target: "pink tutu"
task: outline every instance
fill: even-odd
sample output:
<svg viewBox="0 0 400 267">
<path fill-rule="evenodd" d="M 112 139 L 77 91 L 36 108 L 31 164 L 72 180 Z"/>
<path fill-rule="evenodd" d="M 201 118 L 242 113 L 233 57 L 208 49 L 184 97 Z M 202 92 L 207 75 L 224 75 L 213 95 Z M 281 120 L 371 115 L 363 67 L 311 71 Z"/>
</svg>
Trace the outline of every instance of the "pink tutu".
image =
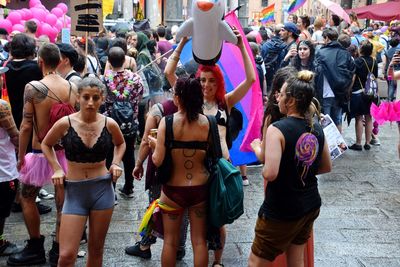
<svg viewBox="0 0 400 267">
<path fill-rule="evenodd" d="M 393 122 L 400 121 L 400 101 L 396 101 L 398 102 L 383 102 L 378 106 L 376 106 L 373 102 L 371 106 L 370 112 L 372 116 L 376 121 L 380 125 L 386 122 Z"/>
<path fill-rule="evenodd" d="M 51 177 L 54 173 L 50 165 L 45 157 L 43 153 L 29 153 L 25 155 L 25 162 L 20 171 L 20 180 L 23 184 L 32 185 L 38 187 L 42 187 L 47 184 L 51 184 Z M 59 150 L 55 152 L 59 163 L 63 169 L 66 174 L 67 168 L 67 162 L 64 150 Z"/>
</svg>

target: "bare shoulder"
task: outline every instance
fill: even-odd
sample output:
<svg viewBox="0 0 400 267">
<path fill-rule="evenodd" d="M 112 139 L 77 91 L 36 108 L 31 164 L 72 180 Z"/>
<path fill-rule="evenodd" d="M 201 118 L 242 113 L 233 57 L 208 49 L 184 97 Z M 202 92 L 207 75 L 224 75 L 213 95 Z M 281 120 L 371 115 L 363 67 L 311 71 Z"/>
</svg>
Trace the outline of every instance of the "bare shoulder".
<svg viewBox="0 0 400 267">
<path fill-rule="evenodd" d="M 28 102 L 33 103 L 41 103 L 47 97 L 48 93 L 48 89 L 39 82 L 37 81 L 33 81 L 31 82 L 26 84 L 24 92 L 24 104 Z"/>
<path fill-rule="evenodd" d="M 105 121 L 106 119 L 106 126 L 107 128 L 110 132 L 116 130 L 118 128 L 119 130 L 119 126 L 115 120 L 110 117 L 109 117 L 102 115 L 101 115 L 104 119 Z"/>
</svg>

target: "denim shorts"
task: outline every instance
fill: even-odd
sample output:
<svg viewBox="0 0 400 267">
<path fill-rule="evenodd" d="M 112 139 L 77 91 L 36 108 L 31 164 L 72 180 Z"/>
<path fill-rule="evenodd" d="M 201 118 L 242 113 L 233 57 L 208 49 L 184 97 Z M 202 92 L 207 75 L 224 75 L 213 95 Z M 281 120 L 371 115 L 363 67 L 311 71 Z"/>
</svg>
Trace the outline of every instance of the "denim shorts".
<svg viewBox="0 0 400 267">
<path fill-rule="evenodd" d="M 335 124 L 336 125 L 342 125 L 342 109 L 339 105 L 339 104 L 335 98 L 336 97 L 326 97 L 328 98 L 323 98 L 322 105 L 322 110 L 323 114 L 327 115 L 331 115 L 330 116 Z"/>
</svg>

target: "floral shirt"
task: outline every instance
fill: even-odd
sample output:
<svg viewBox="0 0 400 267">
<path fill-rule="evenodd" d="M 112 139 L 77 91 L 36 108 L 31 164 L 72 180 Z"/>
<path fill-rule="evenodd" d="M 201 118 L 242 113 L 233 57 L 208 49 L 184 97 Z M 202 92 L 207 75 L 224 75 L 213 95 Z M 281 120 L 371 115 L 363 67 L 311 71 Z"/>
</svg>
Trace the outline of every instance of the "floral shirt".
<svg viewBox="0 0 400 267">
<path fill-rule="evenodd" d="M 141 101 L 143 94 L 143 88 L 142 81 L 139 75 L 129 70 L 125 69 L 125 70 L 117 72 L 110 70 L 106 71 L 104 75 L 104 82 L 107 88 L 107 93 L 105 103 L 105 111 L 104 115 L 111 116 L 112 112 L 113 104 L 116 101 L 130 101 L 132 108 L 135 113 L 135 117 L 137 117 L 139 106 L 139 102 Z"/>
</svg>

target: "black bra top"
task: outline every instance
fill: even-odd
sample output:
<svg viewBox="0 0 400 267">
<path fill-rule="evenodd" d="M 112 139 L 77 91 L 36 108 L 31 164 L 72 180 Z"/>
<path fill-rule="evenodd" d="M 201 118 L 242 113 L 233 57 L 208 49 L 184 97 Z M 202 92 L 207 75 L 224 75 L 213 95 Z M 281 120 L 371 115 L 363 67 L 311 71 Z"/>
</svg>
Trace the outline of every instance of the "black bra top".
<svg viewBox="0 0 400 267">
<path fill-rule="evenodd" d="M 227 122 L 226 118 L 222 117 L 222 112 L 225 112 L 222 110 L 223 111 L 219 110 L 218 110 L 216 115 L 215 116 L 217 123 L 217 124 L 222 126 L 227 127 Z"/>
<path fill-rule="evenodd" d="M 62 144 L 65 150 L 66 158 L 70 161 L 81 163 L 93 163 L 100 162 L 106 159 L 108 153 L 112 148 L 113 144 L 111 135 L 106 127 L 107 123 L 107 117 L 105 117 L 105 124 L 103 129 L 95 144 L 90 148 L 84 144 L 81 138 L 72 126 L 69 116 L 68 117 L 70 126 L 66 135 L 62 139 Z"/>
<path fill-rule="evenodd" d="M 171 149 L 194 149 L 203 150 L 207 151 L 208 147 L 208 142 L 206 141 L 182 141 L 172 140 L 171 143 Z"/>
</svg>

